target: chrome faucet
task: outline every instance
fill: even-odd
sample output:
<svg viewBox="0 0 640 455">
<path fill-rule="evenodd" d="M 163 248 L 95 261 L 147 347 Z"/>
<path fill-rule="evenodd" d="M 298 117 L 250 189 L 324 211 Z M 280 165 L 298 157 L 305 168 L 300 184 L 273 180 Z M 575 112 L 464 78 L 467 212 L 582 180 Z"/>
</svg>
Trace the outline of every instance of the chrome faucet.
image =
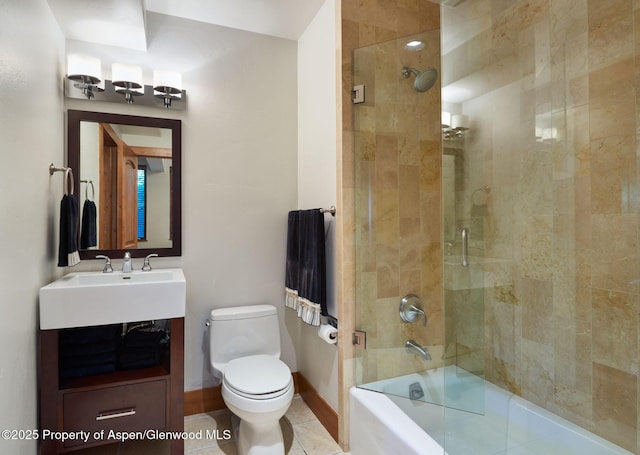
<svg viewBox="0 0 640 455">
<path fill-rule="evenodd" d="M 103 273 L 109 273 L 113 272 L 113 267 L 112 269 L 111 261 L 109 257 L 104 255 L 98 255 L 97 254 L 96 259 L 105 259 L 105 265 L 104 263 Z"/>
<path fill-rule="evenodd" d="M 130 252 L 126 251 L 124 256 L 123 263 L 122 272 L 124 273 L 128 273 L 132 272 L 132 264 Z"/>
<path fill-rule="evenodd" d="M 150 258 L 153 257 L 158 257 L 158 255 L 159 254 L 154 253 L 150 254 L 145 257 L 143 265 L 141 270 L 144 271 L 151 271 L 152 269 L 150 263 Z"/>
<path fill-rule="evenodd" d="M 429 353 L 427 348 L 422 347 L 412 340 L 408 340 L 405 344 L 405 352 L 410 353 L 420 356 L 424 361 L 430 361 L 433 359 Z"/>
</svg>

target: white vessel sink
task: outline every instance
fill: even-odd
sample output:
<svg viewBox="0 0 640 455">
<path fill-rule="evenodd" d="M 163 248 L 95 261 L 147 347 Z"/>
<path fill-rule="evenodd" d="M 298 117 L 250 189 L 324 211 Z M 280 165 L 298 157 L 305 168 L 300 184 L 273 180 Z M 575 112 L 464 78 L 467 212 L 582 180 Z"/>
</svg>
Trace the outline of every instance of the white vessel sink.
<svg viewBox="0 0 640 455">
<path fill-rule="evenodd" d="M 148 320 L 185 317 L 186 283 L 182 269 L 158 269 L 145 272 L 138 270 L 127 273 L 116 271 L 111 273 L 93 272 L 81 272 L 71 273 L 41 288 L 39 293 L 40 321 L 40 329 L 45 330 L 110 324 Z"/>
</svg>

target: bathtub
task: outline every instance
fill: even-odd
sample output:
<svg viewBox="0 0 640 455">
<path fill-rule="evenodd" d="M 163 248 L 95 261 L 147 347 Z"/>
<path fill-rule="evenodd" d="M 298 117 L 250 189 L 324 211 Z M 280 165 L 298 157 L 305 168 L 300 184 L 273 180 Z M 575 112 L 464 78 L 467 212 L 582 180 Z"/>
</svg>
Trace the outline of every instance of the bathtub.
<svg viewBox="0 0 640 455">
<path fill-rule="evenodd" d="M 444 385 L 444 368 L 399 377 L 350 388 L 350 447 L 352 455 L 541 455 L 631 455 L 633 454 L 578 426 L 455 366 L 447 366 L 446 371 L 446 391 Z M 410 385 L 419 384 L 424 397 L 414 401 L 397 395 L 407 396 Z"/>
</svg>

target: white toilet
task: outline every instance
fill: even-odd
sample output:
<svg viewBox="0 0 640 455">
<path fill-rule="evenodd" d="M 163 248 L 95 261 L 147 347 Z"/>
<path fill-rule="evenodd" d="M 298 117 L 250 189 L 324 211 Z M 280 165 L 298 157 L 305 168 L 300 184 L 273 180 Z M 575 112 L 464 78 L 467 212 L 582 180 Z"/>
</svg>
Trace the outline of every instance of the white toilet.
<svg viewBox="0 0 640 455">
<path fill-rule="evenodd" d="M 288 366 L 280 360 L 280 339 L 277 309 L 270 305 L 254 305 L 211 310 L 209 322 L 209 348 L 210 360 L 214 375 L 222 381 L 222 396 L 226 406 L 241 420 L 236 437 L 238 453 L 242 455 L 283 455 L 285 451 L 282 432 L 279 421 L 291 404 L 294 391 L 292 376 Z"/>
</svg>

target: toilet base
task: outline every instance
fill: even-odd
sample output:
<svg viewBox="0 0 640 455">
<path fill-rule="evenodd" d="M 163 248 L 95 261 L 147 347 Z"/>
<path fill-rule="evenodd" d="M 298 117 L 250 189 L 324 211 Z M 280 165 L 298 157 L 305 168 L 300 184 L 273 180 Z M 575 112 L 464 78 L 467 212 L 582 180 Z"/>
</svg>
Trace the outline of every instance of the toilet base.
<svg viewBox="0 0 640 455">
<path fill-rule="evenodd" d="M 236 442 L 237 451 L 238 455 L 285 455 L 285 450 L 284 441 L 279 421 L 257 424 L 248 422 L 233 414 L 231 417 L 232 429 Z"/>
</svg>

